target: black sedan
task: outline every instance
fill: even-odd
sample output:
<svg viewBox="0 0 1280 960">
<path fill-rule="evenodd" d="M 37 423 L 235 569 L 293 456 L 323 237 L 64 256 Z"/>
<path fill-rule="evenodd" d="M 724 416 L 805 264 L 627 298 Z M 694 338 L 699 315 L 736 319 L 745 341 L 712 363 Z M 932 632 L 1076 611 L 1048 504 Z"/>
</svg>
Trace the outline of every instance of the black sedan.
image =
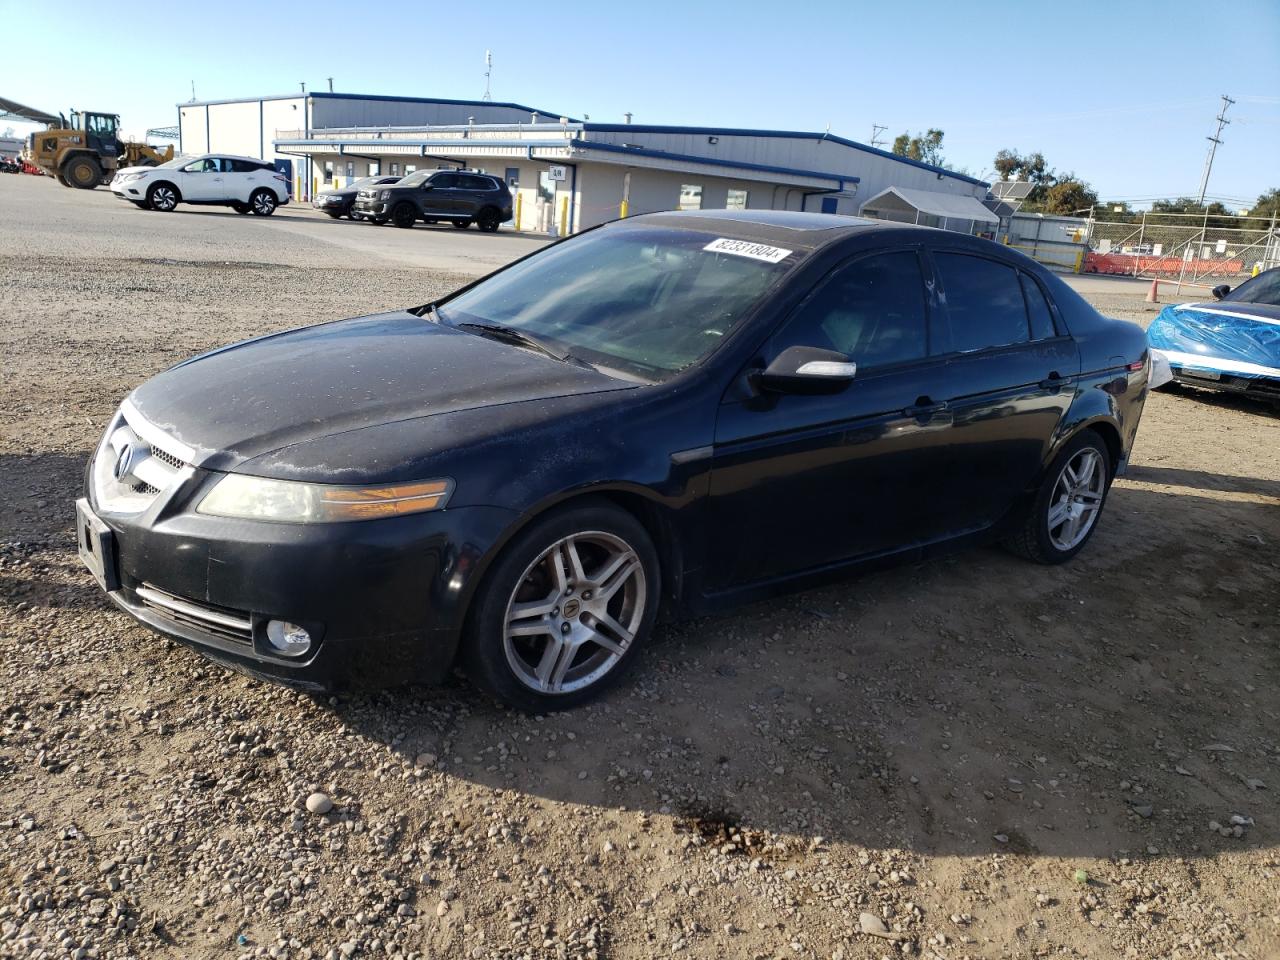
<svg viewBox="0 0 1280 960">
<path fill-rule="evenodd" d="M 335 219 L 346 216 L 353 220 L 362 219 L 353 209 L 359 190 L 363 188 L 396 183 L 402 178 L 398 176 L 371 176 L 352 181 L 342 188 L 323 191 L 316 194 L 312 201 L 312 207 Z"/>
<path fill-rule="evenodd" d="M 1096 527 L 1113 478 L 1124 470 L 1147 393 L 1148 347 L 1138 326 L 1103 318 L 1055 276 L 1009 248 L 950 232 L 819 214 L 707 211 L 643 216 L 608 224 L 548 247 L 429 305 L 268 335 L 191 359 L 142 384 L 124 401 L 92 459 L 76 522 L 82 556 L 113 601 L 143 623 L 244 671 L 315 689 L 439 678 L 458 662 L 481 687 L 523 710 L 538 711 L 577 704 L 615 681 L 632 664 L 660 616 L 691 615 L 815 582 L 861 565 L 915 559 L 995 539 L 1035 562 L 1060 563 L 1079 553 Z"/>
</svg>

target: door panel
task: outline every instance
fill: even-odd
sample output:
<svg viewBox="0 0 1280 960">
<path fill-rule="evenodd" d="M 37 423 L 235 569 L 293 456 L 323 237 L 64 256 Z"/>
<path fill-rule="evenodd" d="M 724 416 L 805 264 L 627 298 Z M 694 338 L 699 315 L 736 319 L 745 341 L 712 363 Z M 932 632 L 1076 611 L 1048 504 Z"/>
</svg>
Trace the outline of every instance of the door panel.
<svg viewBox="0 0 1280 960">
<path fill-rule="evenodd" d="M 950 520 L 946 503 L 932 496 L 931 487 L 945 470 L 950 411 L 934 405 L 947 386 L 946 362 L 930 356 L 930 297 L 917 250 L 907 248 L 881 251 L 844 262 L 824 278 L 761 350 L 764 363 L 791 346 L 807 346 L 837 351 L 860 365 L 854 380 L 837 394 L 807 395 L 740 391 L 722 404 L 717 423 L 711 485 L 715 565 L 708 578 L 713 590 L 798 572 L 811 568 L 902 548 L 944 533 Z"/>
<path fill-rule="evenodd" d="M 939 475 L 946 470 L 946 447 L 951 418 L 947 410 L 911 415 L 905 412 L 944 387 L 945 361 L 928 361 L 858 378 L 843 392 L 832 396 L 763 396 L 722 405 L 717 425 L 711 487 L 716 542 L 712 549 L 716 564 L 709 579 L 716 589 L 797 572 L 808 568 L 899 548 L 937 535 L 947 518 L 932 494 Z"/>
</svg>

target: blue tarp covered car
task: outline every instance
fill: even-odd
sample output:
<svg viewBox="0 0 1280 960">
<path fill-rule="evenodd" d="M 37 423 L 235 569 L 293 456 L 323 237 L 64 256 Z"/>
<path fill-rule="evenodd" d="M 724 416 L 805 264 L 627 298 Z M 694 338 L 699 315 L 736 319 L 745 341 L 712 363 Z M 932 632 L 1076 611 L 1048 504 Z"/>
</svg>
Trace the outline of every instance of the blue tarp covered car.
<svg viewBox="0 0 1280 960">
<path fill-rule="evenodd" d="M 1171 305 L 1162 310 L 1147 331 L 1155 362 L 1166 361 L 1175 382 L 1238 393 L 1280 402 L 1280 267 L 1263 272 L 1212 302 Z"/>
</svg>

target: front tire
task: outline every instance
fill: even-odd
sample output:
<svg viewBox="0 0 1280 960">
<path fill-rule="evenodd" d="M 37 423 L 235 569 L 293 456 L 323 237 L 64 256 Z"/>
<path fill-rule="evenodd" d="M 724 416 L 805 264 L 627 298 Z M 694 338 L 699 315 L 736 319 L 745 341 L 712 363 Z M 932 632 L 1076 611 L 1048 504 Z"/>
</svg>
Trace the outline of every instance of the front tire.
<svg viewBox="0 0 1280 960">
<path fill-rule="evenodd" d="M 411 203 L 402 203 L 395 207 L 392 213 L 392 221 L 397 227 L 404 228 L 412 228 L 418 218 L 417 210 Z"/>
<path fill-rule="evenodd" d="M 537 714 L 573 707 L 595 697 L 618 681 L 635 662 L 637 652 L 650 637 L 657 612 L 662 572 L 651 536 L 634 516 L 604 500 L 591 500 L 556 510 L 534 521 L 502 551 L 474 599 L 461 659 L 467 675 L 480 687 L 515 709 Z"/>
<path fill-rule="evenodd" d="M 146 204 L 150 209 L 160 212 L 170 212 L 177 206 L 178 196 L 176 188 L 166 183 L 160 183 L 151 185 L 146 194 Z"/>
<path fill-rule="evenodd" d="M 1097 527 L 1111 484 L 1110 455 L 1102 438 L 1092 430 L 1084 430 L 1069 441 L 1046 472 L 1029 511 L 1020 528 L 1005 543 L 1015 553 L 1034 562 L 1051 565 L 1065 562 L 1081 551 Z"/>
<path fill-rule="evenodd" d="M 258 189 L 251 195 L 249 205 L 253 214 L 257 216 L 270 216 L 275 212 L 278 202 L 274 193 L 266 189 Z"/>
</svg>

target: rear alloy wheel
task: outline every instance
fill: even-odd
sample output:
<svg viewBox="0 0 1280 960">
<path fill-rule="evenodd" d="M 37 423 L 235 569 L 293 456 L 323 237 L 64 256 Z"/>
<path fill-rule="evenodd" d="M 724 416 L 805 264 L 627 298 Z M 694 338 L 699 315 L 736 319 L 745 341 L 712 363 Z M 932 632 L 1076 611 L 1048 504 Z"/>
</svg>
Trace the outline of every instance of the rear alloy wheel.
<svg viewBox="0 0 1280 960">
<path fill-rule="evenodd" d="M 96 160 L 89 156 L 79 155 L 71 159 L 64 168 L 64 175 L 68 185 L 81 189 L 92 189 L 99 185 L 104 174 L 101 167 Z"/>
<path fill-rule="evenodd" d="M 518 709 L 535 713 L 572 707 L 594 697 L 618 680 L 634 661 L 636 650 L 649 638 L 656 615 L 661 577 L 657 555 L 647 531 L 632 515 L 606 502 L 594 502 L 548 514 L 517 536 L 496 561 L 477 596 L 463 656 L 468 676 L 502 701 Z"/>
<path fill-rule="evenodd" d="M 476 219 L 478 227 L 482 232 L 495 232 L 499 229 L 500 222 L 498 212 L 492 209 L 486 209 L 481 212 Z"/>
<path fill-rule="evenodd" d="M 148 190 L 146 196 L 147 207 L 160 212 L 170 212 L 176 207 L 178 200 L 177 189 L 166 183 L 152 185 Z"/>
<path fill-rule="evenodd" d="M 452 221 L 452 225 L 456 228 L 461 229 L 465 229 L 469 227 L 472 221 L 468 220 L 463 220 L 461 221 Z"/>
<path fill-rule="evenodd" d="M 1053 564 L 1065 562 L 1080 551 L 1095 530 L 1110 488 L 1110 457 L 1103 439 L 1092 430 L 1085 430 L 1070 441 L 1046 473 L 1031 509 L 1021 528 L 1007 543 L 1015 553 L 1040 563 Z"/>
<path fill-rule="evenodd" d="M 253 214 L 259 216 L 270 216 L 275 212 L 278 202 L 274 193 L 266 189 L 258 189 L 250 196 L 250 206 Z"/>
<path fill-rule="evenodd" d="M 392 220 L 397 227 L 404 228 L 412 228 L 418 218 L 416 207 L 409 203 L 402 203 L 395 207 L 392 213 Z"/>
</svg>

